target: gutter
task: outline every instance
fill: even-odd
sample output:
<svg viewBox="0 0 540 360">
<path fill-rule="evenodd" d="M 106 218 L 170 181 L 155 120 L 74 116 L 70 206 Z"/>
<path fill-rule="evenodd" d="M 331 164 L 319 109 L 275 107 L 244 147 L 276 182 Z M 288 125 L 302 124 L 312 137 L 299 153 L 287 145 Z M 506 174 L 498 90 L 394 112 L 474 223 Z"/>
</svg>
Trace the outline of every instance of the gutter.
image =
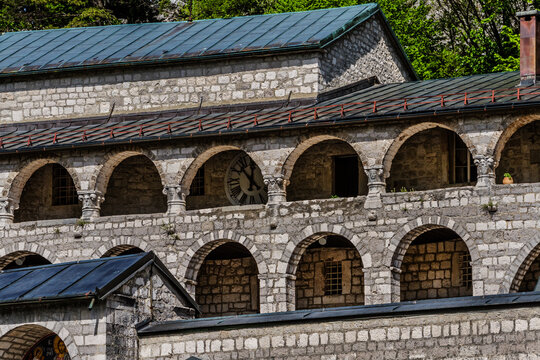
<svg viewBox="0 0 540 360">
<path fill-rule="evenodd" d="M 0 150 L 0 154 L 16 154 L 77 148 L 81 149 L 112 145 L 119 145 L 154 142 L 166 140 L 177 140 L 189 138 L 214 137 L 241 135 L 250 133 L 261 134 L 285 130 L 296 130 L 308 127 L 325 127 L 339 125 L 359 125 L 377 122 L 386 122 L 400 120 L 420 119 L 421 118 L 476 113 L 529 109 L 536 109 L 540 107 L 540 101 L 535 101 L 531 102 L 494 103 L 488 106 L 484 105 L 475 106 L 471 105 L 462 108 L 425 111 L 412 111 L 400 113 L 360 116 L 341 119 L 336 119 L 312 120 L 295 124 L 274 125 L 265 127 L 243 129 L 219 130 L 210 132 L 202 131 L 196 134 L 186 134 L 157 136 L 145 138 L 132 138 L 128 139 L 86 142 L 83 144 L 62 144 L 47 146 Z"/>
</svg>

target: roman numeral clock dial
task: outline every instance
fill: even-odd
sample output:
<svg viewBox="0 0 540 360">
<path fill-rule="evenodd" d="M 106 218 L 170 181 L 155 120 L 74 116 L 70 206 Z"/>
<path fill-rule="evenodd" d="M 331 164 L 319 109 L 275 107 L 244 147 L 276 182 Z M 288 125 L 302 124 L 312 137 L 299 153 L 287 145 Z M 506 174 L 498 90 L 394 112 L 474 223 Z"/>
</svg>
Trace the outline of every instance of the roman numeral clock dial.
<svg viewBox="0 0 540 360">
<path fill-rule="evenodd" d="M 225 179 L 225 190 L 228 198 L 234 205 L 257 204 L 263 204 L 267 202 L 267 190 L 264 183 L 261 171 L 254 161 L 246 153 L 241 153 L 233 159 L 227 171 Z"/>
</svg>

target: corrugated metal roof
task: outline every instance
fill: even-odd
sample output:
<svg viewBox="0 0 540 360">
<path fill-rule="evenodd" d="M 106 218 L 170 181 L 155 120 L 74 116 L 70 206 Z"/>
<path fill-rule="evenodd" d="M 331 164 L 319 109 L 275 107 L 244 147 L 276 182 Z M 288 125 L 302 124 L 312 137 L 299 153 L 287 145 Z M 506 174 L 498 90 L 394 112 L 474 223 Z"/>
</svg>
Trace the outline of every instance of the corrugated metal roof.
<svg viewBox="0 0 540 360">
<path fill-rule="evenodd" d="M 154 322 L 138 327 L 137 331 L 140 336 L 171 332 L 200 331 L 205 329 L 216 330 L 223 328 L 233 328 L 237 327 L 277 325 L 286 323 L 317 322 L 345 319 L 355 319 L 385 317 L 390 317 L 428 313 L 462 312 L 513 307 L 540 306 L 540 292 L 504 294 L 481 296 L 423 300 L 375 305 L 367 305 L 333 308 L 302 310 L 274 313 L 243 315 L 159 322 Z"/>
<path fill-rule="evenodd" d="M 252 110 L 203 114 L 198 115 L 196 110 L 182 114 L 171 112 L 121 117 L 121 122 L 106 119 L 73 125 L 68 122 L 64 125 L 47 128 L 47 123 L 40 123 L 33 126 L 14 124 L 0 128 L 0 153 L 43 150 L 67 147 L 131 143 L 220 134 L 230 134 L 287 128 L 393 119 L 406 117 L 433 116 L 466 111 L 485 111 L 523 107 L 537 107 L 540 103 L 540 87 L 517 88 L 519 72 L 507 72 L 458 78 L 392 84 L 375 86 L 308 106 L 273 108 L 263 108 Z"/>
<path fill-rule="evenodd" d="M 4 33 L 0 37 L 0 75 L 31 73 L 55 70 L 83 68 L 91 66 L 99 66 L 195 59 L 240 54 L 315 48 L 322 47 L 379 11 L 377 4 L 365 4 L 355 6 L 300 12 L 182 22 L 138 24 Z"/>
<path fill-rule="evenodd" d="M 169 282 L 179 295 L 184 297 L 197 310 L 197 306 L 194 301 L 168 271 L 152 252 L 130 255 L 56 264 L 31 267 L 0 271 L 0 306 L 6 304 L 41 302 L 53 300 L 88 298 L 96 297 L 100 299 L 107 296 L 110 292 L 126 281 L 134 274 L 148 265 L 156 266 L 162 276 Z"/>
</svg>

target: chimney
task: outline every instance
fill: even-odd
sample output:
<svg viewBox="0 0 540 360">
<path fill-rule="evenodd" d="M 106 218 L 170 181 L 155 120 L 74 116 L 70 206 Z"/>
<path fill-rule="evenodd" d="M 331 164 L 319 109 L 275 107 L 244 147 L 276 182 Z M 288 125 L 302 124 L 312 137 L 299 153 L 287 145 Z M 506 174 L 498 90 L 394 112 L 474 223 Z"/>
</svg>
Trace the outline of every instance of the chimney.
<svg viewBox="0 0 540 360">
<path fill-rule="evenodd" d="M 531 6 L 529 10 L 516 13 L 520 21 L 520 75 L 521 81 L 519 85 L 521 87 L 532 86 L 540 82 L 540 28 L 539 24 L 540 18 L 540 12 Z"/>
</svg>

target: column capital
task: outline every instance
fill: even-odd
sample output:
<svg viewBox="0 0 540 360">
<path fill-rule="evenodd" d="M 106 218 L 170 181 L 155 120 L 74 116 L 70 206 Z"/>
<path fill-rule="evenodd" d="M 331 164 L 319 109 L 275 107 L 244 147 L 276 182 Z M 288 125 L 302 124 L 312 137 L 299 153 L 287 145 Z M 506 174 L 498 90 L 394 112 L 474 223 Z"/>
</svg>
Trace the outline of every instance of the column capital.
<svg viewBox="0 0 540 360">
<path fill-rule="evenodd" d="M 364 208 L 368 209 L 378 208 L 382 207 L 382 202 L 380 194 L 385 192 L 386 185 L 384 177 L 384 169 L 383 165 L 374 165 L 364 168 L 364 170 L 368 179 L 367 187 L 368 185 L 368 194 Z"/>
<path fill-rule="evenodd" d="M 81 203 L 82 201 L 82 214 L 81 218 L 90 220 L 96 218 L 100 216 L 100 211 L 101 203 L 105 201 L 103 194 L 99 191 L 95 190 L 85 190 L 81 191 L 78 191 L 78 198 Z"/>
<path fill-rule="evenodd" d="M 476 155 L 472 158 L 477 168 L 477 182 L 476 186 L 483 188 L 488 188 L 495 183 L 495 171 L 496 163 L 493 156 L 489 155 Z"/>
<path fill-rule="evenodd" d="M 288 185 L 289 181 L 285 179 L 284 175 L 281 174 L 277 175 L 264 175 L 264 183 L 267 187 L 268 195 L 268 204 L 278 204 L 286 201 L 286 186 Z"/>
<path fill-rule="evenodd" d="M 9 197 L 1 197 L 0 200 L 0 226 L 5 226 L 5 225 L 13 223 L 14 216 L 14 212 L 18 207 L 18 203 L 15 202 L 15 200 Z"/>
<path fill-rule="evenodd" d="M 186 210 L 186 199 L 189 194 L 189 189 L 182 189 L 182 186 L 178 184 L 170 184 L 164 186 L 163 190 L 163 194 L 167 196 L 167 203 L 168 207 L 167 212 L 168 215 L 178 215 L 184 213 Z"/>
</svg>

